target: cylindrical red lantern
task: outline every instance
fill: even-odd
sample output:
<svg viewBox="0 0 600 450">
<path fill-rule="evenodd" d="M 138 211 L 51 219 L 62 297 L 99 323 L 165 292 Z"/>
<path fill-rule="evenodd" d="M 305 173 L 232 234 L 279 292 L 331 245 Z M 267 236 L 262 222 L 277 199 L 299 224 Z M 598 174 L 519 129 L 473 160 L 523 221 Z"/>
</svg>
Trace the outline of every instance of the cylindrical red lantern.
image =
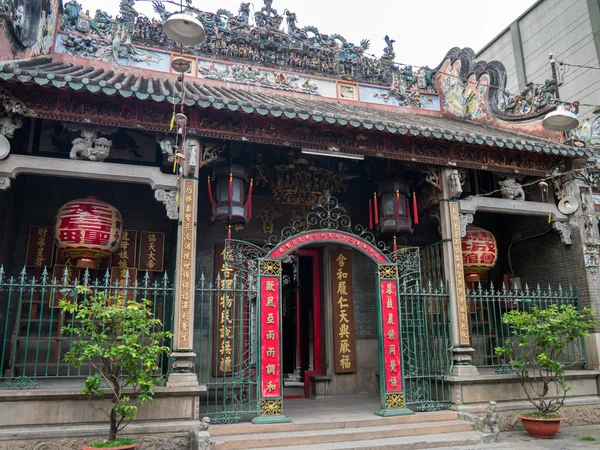
<svg viewBox="0 0 600 450">
<path fill-rule="evenodd" d="M 230 224 L 245 223 L 249 220 L 251 207 L 248 197 L 252 194 L 246 190 L 249 178 L 248 170 L 242 166 L 236 165 L 220 165 L 214 168 L 214 177 L 216 184 L 215 194 L 213 198 L 213 221 L 224 222 Z"/>
<path fill-rule="evenodd" d="M 55 223 L 55 237 L 60 248 L 64 249 L 64 254 L 77 260 L 76 266 L 80 268 L 96 269 L 98 259 L 108 256 L 119 248 L 123 232 L 122 214 L 114 207 L 91 196 L 86 198 L 69 201 L 58 210 Z"/>
<path fill-rule="evenodd" d="M 413 230 L 409 211 L 407 207 L 408 184 L 402 180 L 398 179 L 392 179 L 378 183 L 377 188 L 377 192 L 379 219 L 377 224 L 380 233 L 394 233 Z"/>
<path fill-rule="evenodd" d="M 472 226 L 468 226 L 466 233 L 462 240 L 462 250 L 464 274 L 467 275 L 480 276 L 493 268 L 497 260 L 498 254 L 498 249 L 495 237 L 492 233 L 482 228 Z"/>
</svg>

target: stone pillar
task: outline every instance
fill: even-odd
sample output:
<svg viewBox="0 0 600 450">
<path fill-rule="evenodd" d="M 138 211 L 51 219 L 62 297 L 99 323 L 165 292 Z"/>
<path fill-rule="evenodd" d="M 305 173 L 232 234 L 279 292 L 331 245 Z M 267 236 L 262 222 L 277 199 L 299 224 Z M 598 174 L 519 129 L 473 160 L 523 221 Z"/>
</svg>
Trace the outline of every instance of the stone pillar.
<svg viewBox="0 0 600 450">
<path fill-rule="evenodd" d="M 179 185 L 179 221 L 177 243 L 177 260 L 176 265 L 173 334 L 174 334 L 171 356 L 172 364 L 172 371 L 169 375 L 167 382 L 168 387 L 198 386 L 198 379 L 194 372 L 195 354 L 193 350 L 194 320 L 196 244 L 197 223 L 198 185 L 198 164 L 190 164 L 188 160 L 195 157 L 189 152 L 191 146 L 187 141 L 184 149 L 185 159 L 182 174 Z"/>
<path fill-rule="evenodd" d="M 580 306 L 592 308 L 597 322 L 600 315 L 600 263 L 599 259 L 600 243 L 600 238 L 597 219 L 591 189 L 588 184 L 581 179 L 573 179 L 565 183 L 566 196 L 573 196 L 580 201 L 580 208 L 571 216 L 569 226 L 572 231 L 572 248 L 575 252 L 572 263 L 578 267 L 574 272 L 573 280 L 578 290 Z M 591 336 L 585 339 L 587 361 L 589 369 L 600 370 L 600 326 L 597 326 Z"/>
<path fill-rule="evenodd" d="M 459 211 L 458 201 L 454 196 L 460 195 L 460 185 L 456 186 L 456 181 L 457 174 L 451 169 L 442 169 L 442 191 L 440 195 L 440 225 L 443 242 L 443 250 L 444 272 L 448 282 L 449 296 L 451 308 L 453 341 L 454 345 L 453 353 L 454 365 L 452 376 L 474 376 L 478 374 L 477 368 L 471 365 L 472 355 L 474 350 L 470 345 L 470 337 L 469 320 L 462 257 L 461 215 Z M 464 217 L 462 227 L 466 229 L 466 222 L 468 218 Z"/>
</svg>

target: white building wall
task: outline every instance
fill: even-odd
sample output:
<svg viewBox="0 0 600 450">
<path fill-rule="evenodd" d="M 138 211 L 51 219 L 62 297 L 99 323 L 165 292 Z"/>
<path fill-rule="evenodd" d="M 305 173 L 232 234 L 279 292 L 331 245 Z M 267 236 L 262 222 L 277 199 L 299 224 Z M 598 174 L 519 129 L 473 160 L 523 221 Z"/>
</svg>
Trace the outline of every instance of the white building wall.
<svg viewBox="0 0 600 450">
<path fill-rule="evenodd" d="M 512 94 L 519 91 L 518 74 L 518 43 L 513 40 L 511 35 L 518 26 L 524 63 L 524 81 L 542 83 L 551 77 L 551 71 L 549 57 L 551 51 L 557 60 L 571 64 L 600 67 L 598 56 L 599 51 L 596 47 L 590 14 L 588 8 L 589 0 L 541 0 L 476 55 L 478 59 L 487 61 L 496 60 L 501 61 L 506 67 L 508 76 L 507 88 Z M 564 66 L 561 70 L 564 85 L 560 87 L 560 99 L 567 101 L 575 101 L 600 106 L 600 70 Z M 589 117 L 593 108 L 588 106 L 581 106 L 579 118 Z"/>
</svg>

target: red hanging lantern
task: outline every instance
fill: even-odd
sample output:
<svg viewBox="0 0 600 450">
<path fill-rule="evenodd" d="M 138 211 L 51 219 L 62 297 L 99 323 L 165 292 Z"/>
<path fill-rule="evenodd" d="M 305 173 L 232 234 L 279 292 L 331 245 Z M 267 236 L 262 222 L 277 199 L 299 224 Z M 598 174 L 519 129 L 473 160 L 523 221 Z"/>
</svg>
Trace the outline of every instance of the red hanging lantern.
<svg viewBox="0 0 600 450">
<path fill-rule="evenodd" d="M 63 249 L 65 255 L 77 260 L 76 267 L 81 268 L 96 269 L 98 260 L 111 254 L 119 248 L 123 231 L 122 214 L 114 207 L 91 196 L 86 198 L 69 201 L 58 210 L 55 223 L 55 236 L 59 247 Z"/>
<path fill-rule="evenodd" d="M 237 165 L 221 165 L 214 168 L 214 178 L 216 182 L 216 188 L 213 195 L 213 191 L 209 180 L 209 196 L 212 206 L 212 220 L 229 224 L 247 223 L 250 218 L 251 212 L 251 188 L 247 193 L 246 188 L 248 184 L 249 177 L 247 168 Z"/>
<path fill-rule="evenodd" d="M 494 267 L 498 257 L 498 249 L 495 237 L 492 233 L 482 228 L 472 226 L 468 226 L 466 234 L 462 240 L 462 250 L 464 274 L 471 278 L 476 279 Z"/>
<path fill-rule="evenodd" d="M 380 233 L 395 233 L 403 231 L 412 231 L 412 225 L 410 215 L 408 208 L 408 184 L 402 180 L 397 179 L 395 180 L 388 180 L 378 183 L 376 199 L 378 200 L 378 218 L 375 222 Z"/>
</svg>

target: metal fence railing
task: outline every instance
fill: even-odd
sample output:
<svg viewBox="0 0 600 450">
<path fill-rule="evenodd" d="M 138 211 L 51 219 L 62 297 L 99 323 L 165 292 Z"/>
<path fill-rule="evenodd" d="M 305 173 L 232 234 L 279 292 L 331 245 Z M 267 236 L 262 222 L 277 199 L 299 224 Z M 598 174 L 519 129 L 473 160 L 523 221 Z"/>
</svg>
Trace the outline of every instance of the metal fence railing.
<svg viewBox="0 0 600 450">
<path fill-rule="evenodd" d="M 146 299 L 151 301 L 154 316 L 162 321 L 164 329 L 170 330 L 172 322 L 173 287 L 166 274 L 153 282 L 149 273 L 140 280 L 129 280 L 128 276 L 119 281 L 111 281 L 109 273 L 102 279 L 91 280 L 87 272 L 79 279 L 70 279 L 67 274 L 61 279 L 51 278 L 45 269 L 39 277 L 29 277 L 24 269 L 19 276 L 6 277 L 0 266 L 0 379 L 7 388 L 25 388 L 34 386 L 44 379 L 51 379 L 85 377 L 91 373 L 91 366 L 87 365 L 77 368 L 72 364 L 64 360 L 64 354 L 69 351 L 72 342 L 79 337 L 71 333 L 65 333 L 61 330 L 67 325 L 77 326 L 77 321 L 74 315 L 63 312 L 59 307 L 59 300 L 78 301 L 85 293 L 77 293 L 77 285 L 85 285 L 93 292 L 101 292 L 113 296 L 120 296 L 126 300 L 135 299 Z M 168 357 L 160 359 L 157 375 L 167 374 L 168 369 Z M 170 342 L 166 342 L 162 344 L 170 347 Z"/>
<path fill-rule="evenodd" d="M 573 305 L 578 306 L 578 296 L 575 288 L 562 289 L 560 286 L 553 290 L 550 286 L 544 291 L 539 285 L 534 289 L 530 289 L 527 285 L 524 290 L 514 289 L 502 289 L 496 290 L 493 286 L 488 289 L 483 289 L 480 285 L 477 289 L 467 291 L 467 297 L 469 305 L 471 338 L 471 344 L 475 351 L 473 357 L 473 364 L 480 368 L 489 367 L 502 368 L 510 365 L 508 360 L 495 354 L 495 348 L 503 345 L 510 336 L 510 328 L 501 322 L 503 314 L 511 310 L 528 311 L 534 308 L 544 309 L 551 305 Z M 583 339 L 568 345 L 564 353 L 564 364 L 573 364 L 573 368 L 584 368 L 586 364 L 586 358 Z"/>
<path fill-rule="evenodd" d="M 446 287 L 442 284 L 435 290 L 430 283 L 427 288 L 400 286 L 401 324 L 403 343 L 403 356 L 406 403 L 413 406 L 422 411 L 429 411 L 447 407 L 451 400 L 449 386 L 446 381 L 446 376 L 450 374 L 452 369 L 452 332 L 449 297 Z"/>
<path fill-rule="evenodd" d="M 257 338 L 257 319 L 256 315 L 257 279 L 247 272 L 238 271 L 234 275 L 222 278 L 218 275 L 214 284 L 202 274 L 199 278 L 195 291 L 196 316 L 199 322 L 198 334 L 194 342 L 197 355 L 197 371 L 200 384 L 206 386 L 207 392 L 200 402 L 200 413 L 209 417 L 213 423 L 233 423 L 256 416 L 258 400 L 257 396 L 256 355 L 258 343 Z"/>
<path fill-rule="evenodd" d="M 443 251 L 443 244 L 442 241 L 420 248 L 420 258 L 422 281 L 423 287 L 430 283 L 434 286 L 438 286 L 442 283 L 446 283 L 446 276 L 444 272 Z"/>
</svg>

